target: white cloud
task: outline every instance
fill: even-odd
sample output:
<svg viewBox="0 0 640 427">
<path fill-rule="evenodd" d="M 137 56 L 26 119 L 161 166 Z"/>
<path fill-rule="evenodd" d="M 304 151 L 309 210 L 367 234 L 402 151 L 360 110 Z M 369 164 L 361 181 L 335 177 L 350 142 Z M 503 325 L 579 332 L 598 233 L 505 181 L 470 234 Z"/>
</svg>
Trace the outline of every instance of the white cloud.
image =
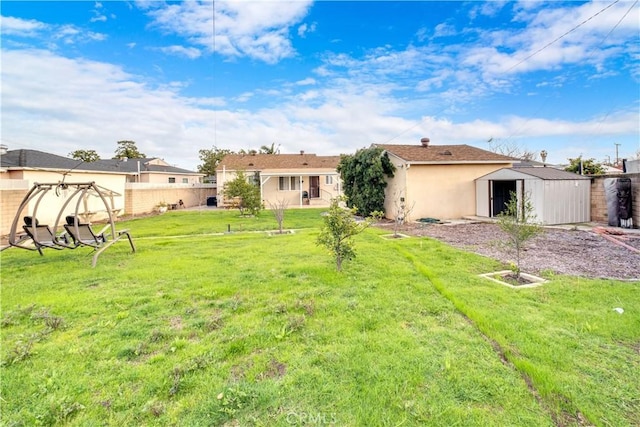
<svg viewBox="0 0 640 427">
<path fill-rule="evenodd" d="M 235 101 L 239 103 L 244 103 L 248 101 L 252 98 L 253 98 L 254 94 L 253 92 L 244 92 L 234 98 L 234 102 Z"/>
<path fill-rule="evenodd" d="M 441 23 L 437 25 L 436 26 L 434 30 L 434 37 L 443 37 L 455 35 L 457 34 L 455 27 L 453 25 L 446 23 Z"/>
<path fill-rule="evenodd" d="M 315 85 L 317 83 L 316 79 L 310 77 L 296 82 L 295 84 L 299 86 Z"/>
<path fill-rule="evenodd" d="M 41 50 L 3 51 L 2 84 L 3 143 L 16 148 L 55 149 L 61 156 L 79 148 L 96 149 L 104 158 L 113 155 L 116 140 L 133 139 L 145 154 L 166 158 L 170 163 L 193 169 L 198 165 L 197 150 L 215 145 L 236 150 L 275 142 L 282 145 L 282 152 L 308 151 L 323 154 L 349 153 L 374 142 L 417 143 L 422 136 L 429 136 L 435 144 L 467 143 L 482 146 L 490 136 L 515 139 L 533 149 L 543 148 L 558 155 L 548 141 L 585 140 L 584 147 L 596 153 L 603 140 L 640 134 L 636 104 L 610 116 L 566 120 L 519 116 L 499 117 L 483 120 L 445 118 L 460 110 L 473 111 L 473 105 L 491 94 L 512 92 L 520 74 L 588 61 L 597 68 L 592 81 L 616 71 L 607 62 L 612 55 L 634 55 L 625 67 L 638 67 L 637 27 L 633 33 L 625 20 L 620 33 L 604 37 L 614 24 L 585 26 L 585 33 L 548 48 L 516 68 L 515 64 L 589 14 L 583 6 L 570 18 L 535 8 L 521 10 L 522 25 L 516 30 L 503 28 L 480 34 L 476 42 L 470 36 L 464 45 L 410 45 L 403 49 L 381 46 L 356 57 L 343 53 L 326 54 L 324 62 L 312 71 L 314 77 L 297 75 L 289 82 L 284 75 L 276 86 L 246 87 L 228 98 L 218 97 L 201 98 L 181 96 L 180 91 L 188 82 L 172 82 L 163 87 L 147 84 L 142 76 L 127 73 L 119 66 L 78 59 L 71 59 Z M 270 64 L 295 53 L 289 39 L 308 11 L 309 5 L 286 4 L 282 17 L 259 4 L 216 2 L 216 51 L 231 58 L 244 56 Z M 168 5 L 150 1 L 145 10 L 155 18 L 153 27 L 182 37 L 186 42 L 162 48 L 169 54 L 196 58 L 212 46 L 212 3 L 185 2 Z M 85 30 L 72 26 L 48 27 L 36 21 L 13 20 L 6 26 L 21 34 L 57 34 L 58 39 L 73 43 L 89 36 Z M 540 76 L 539 91 L 565 85 L 567 73 Z M 269 106 L 252 112 L 244 103 L 270 96 Z M 439 29 L 444 35 L 448 26 Z"/>
<path fill-rule="evenodd" d="M 183 2 L 175 4 L 155 3 L 136 3 L 145 10 L 153 20 L 152 25 L 170 33 L 176 34 L 193 44 L 225 56 L 232 57 L 248 56 L 272 65 L 284 58 L 293 56 L 295 52 L 289 39 L 289 30 L 306 16 L 311 4 L 309 1 L 293 1 L 291 2 L 279 2 L 276 8 L 272 3 L 254 2 Z M 311 31 L 311 26 L 304 31 Z M 215 30 L 215 44 L 213 39 Z"/>
<path fill-rule="evenodd" d="M 175 45 L 169 46 L 159 48 L 157 49 L 167 54 L 178 56 L 186 57 L 192 59 L 197 58 L 201 56 L 201 52 L 199 49 L 192 47 L 187 47 Z"/>
<path fill-rule="evenodd" d="M 135 140 L 139 149 L 148 155 L 161 157 L 173 164 L 192 169 L 199 163 L 198 150 L 211 147 L 215 143 L 219 146 L 236 150 L 258 147 L 266 142 L 282 144 L 282 152 L 304 151 L 325 154 L 349 153 L 375 142 L 416 143 L 423 136 L 429 136 L 435 144 L 467 143 L 483 147 L 488 137 L 513 138 L 525 141 L 554 137 L 569 140 L 577 137 L 601 143 L 600 139 L 638 133 L 637 106 L 607 116 L 574 121 L 516 117 L 506 117 L 495 121 L 483 120 L 456 121 L 424 115 L 421 122 L 406 119 L 396 112 L 406 107 L 405 101 L 391 96 L 391 86 L 343 78 L 332 80 L 329 86 L 318 87 L 284 98 L 280 104 L 254 111 L 225 108 L 227 100 L 219 98 L 186 98 L 179 95 L 180 84 L 159 88 L 148 85 L 138 76 L 124 72 L 120 67 L 98 62 L 65 58 L 46 51 L 3 51 L 2 82 L 3 142 L 11 148 L 33 148 L 65 155 L 79 148 L 94 149 L 104 157 L 112 156 L 119 139 Z M 547 145 L 546 149 L 554 155 L 559 155 Z M 239 96 L 249 98 L 251 92 Z"/>
<path fill-rule="evenodd" d="M 637 24 L 640 20 L 640 7 L 632 7 L 630 13 L 622 19 L 629 10 L 629 2 L 621 2 L 604 11 L 606 4 L 599 2 L 593 2 L 582 5 L 534 10 L 528 9 L 516 19 L 527 24 L 522 30 L 498 31 L 490 31 L 483 35 L 483 41 L 491 40 L 491 46 L 473 46 L 463 52 L 466 63 L 475 65 L 483 72 L 489 74 L 521 73 L 539 70 L 551 70 L 567 64 L 593 64 L 601 71 L 605 68 L 604 63 L 614 55 L 619 56 L 621 51 L 630 53 L 639 40 Z"/>
<path fill-rule="evenodd" d="M 36 20 L 26 20 L 12 17 L 0 16 L 0 27 L 3 35 L 19 36 L 24 37 L 34 37 L 40 35 L 42 31 L 46 30 L 49 27 L 43 23 Z"/>
<path fill-rule="evenodd" d="M 297 32 L 299 37 L 304 38 L 305 38 L 308 33 L 312 33 L 316 31 L 317 24 L 315 23 L 308 25 L 304 22 L 303 24 L 299 26 Z"/>
</svg>

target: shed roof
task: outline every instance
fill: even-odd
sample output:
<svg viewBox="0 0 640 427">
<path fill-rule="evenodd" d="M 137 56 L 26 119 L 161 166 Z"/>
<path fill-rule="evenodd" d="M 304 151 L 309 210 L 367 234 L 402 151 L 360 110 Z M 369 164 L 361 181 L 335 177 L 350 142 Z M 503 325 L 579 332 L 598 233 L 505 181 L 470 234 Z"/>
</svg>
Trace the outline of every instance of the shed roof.
<svg viewBox="0 0 640 427">
<path fill-rule="evenodd" d="M 191 171 L 171 166 L 160 160 L 155 158 L 133 159 L 126 161 L 119 159 L 103 159 L 93 162 L 86 162 L 36 150 L 24 149 L 13 150 L 8 151 L 0 157 L 0 164 L 2 168 L 11 169 L 34 169 L 71 171 L 69 170 L 83 171 L 117 173 L 129 174 L 138 172 L 138 161 L 141 163 L 140 172 L 165 172 L 179 174 L 204 175 Z"/>
<path fill-rule="evenodd" d="M 502 175 L 501 178 L 504 178 L 504 173 L 506 172 L 513 176 L 517 176 L 518 174 L 522 174 L 537 178 L 544 180 L 588 180 L 591 178 L 551 167 L 519 167 L 515 168 L 504 168 L 493 172 L 477 179 L 485 179 L 497 174 Z"/>
<path fill-rule="evenodd" d="M 336 169 L 340 161 L 340 156 L 318 156 L 314 154 L 307 154 L 304 153 L 300 154 L 230 154 L 224 157 L 216 169 L 220 171 L 223 167 L 227 170 L 262 170 L 277 169 L 281 170 L 304 169 Z"/>
<path fill-rule="evenodd" d="M 506 156 L 464 144 L 462 145 L 429 145 L 427 146 L 419 145 L 373 144 L 376 146 L 410 163 L 434 163 L 438 164 L 457 163 L 511 163 L 518 162 L 518 159 Z"/>
</svg>

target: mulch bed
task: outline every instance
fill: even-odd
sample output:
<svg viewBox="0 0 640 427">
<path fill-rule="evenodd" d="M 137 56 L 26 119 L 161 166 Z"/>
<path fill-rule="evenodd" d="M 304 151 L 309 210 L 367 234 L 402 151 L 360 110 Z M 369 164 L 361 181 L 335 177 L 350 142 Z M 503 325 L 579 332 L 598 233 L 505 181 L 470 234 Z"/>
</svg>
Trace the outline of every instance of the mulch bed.
<svg viewBox="0 0 640 427">
<path fill-rule="evenodd" d="M 521 264 L 522 271 L 538 275 L 546 271 L 562 274 L 594 278 L 608 278 L 622 280 L 640 280 L 640 253 L 629 249 L 629 247 L 640 249 L 640 233 L 636 230 L 614 229 L 624 234 L 619 235 L 603 233 L 595 227 L 593 231 L 553 228 L 547 227 L 542 235 L 530 241 L 522 255 Z M 514 257 L 500 249 L 498 242 L 506 237 L 496 223 L 476 223 L 472 222 L 458 224 L 434 224 L 412 223 L 403 225 L 399 231 L 408 235 L 434 238 L 458 248 L 496 259 L 505 263 L 512 261 Z M 393 224 L 379 224 L 384 229 L 393 229 Z M 603 234 L 624 243 L 627 247 L 617 243 Z"/>
</svg>

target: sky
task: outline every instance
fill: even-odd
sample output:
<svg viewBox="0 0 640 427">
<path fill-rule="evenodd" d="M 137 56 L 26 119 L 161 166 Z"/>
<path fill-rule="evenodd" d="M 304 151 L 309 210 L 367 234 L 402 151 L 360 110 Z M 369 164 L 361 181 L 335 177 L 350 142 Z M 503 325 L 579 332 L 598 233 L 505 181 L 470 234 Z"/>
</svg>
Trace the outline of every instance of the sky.
<svg viewBox="0 0 640 427">
<path fill-rule="evenodd" d="M 429 137 L 433 145 L 468 144 L 482 149 L 536 153 L 546 150 L 548 163 L 561 164 L 580 156 L 602 162 L 635 157 L 640 150 L 640 6 L 637 0 L 614 0 L 587 2 L 419 1 L 390 2 L 378 1 L 215 1 L 166 2 L 162 1 L 1 1 L 1 142 L 10 149 L 34 149 L 65 156 L 76 150 L 94 150 L 103 158 L 113 158 L 119 140 L 133 140 L 141 153 L 193 171 L 200 165 L 199 150 L 222 149 L 247 150 L 274 145 L 282 153 L 349 154 L 373 144 L 419 144 L 422 137 Z"/>
</svg>

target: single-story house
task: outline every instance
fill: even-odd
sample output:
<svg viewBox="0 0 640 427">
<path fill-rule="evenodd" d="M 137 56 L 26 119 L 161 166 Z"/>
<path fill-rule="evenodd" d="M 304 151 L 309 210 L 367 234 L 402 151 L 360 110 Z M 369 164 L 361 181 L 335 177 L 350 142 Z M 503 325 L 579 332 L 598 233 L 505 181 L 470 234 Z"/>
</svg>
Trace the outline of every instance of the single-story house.
<svg viewBox="0 0 640 427">
<path fill-rule="evenodd" d="M 591 178 L 550 167 L 515 167 L 501 169 L 487 174 L 476 179 L 476 215 L 482 217 L 494 217 L 505 210 L 505 204 L 511 199 L 511 194 L 515 193 L 519 201 L 523 200 L 523 194 L 531 202 L 536 219 L 546 225 L 588 222 L 591 218 L 590 210 L 591 200 Z"/>
<path fill-rule="evenodd" d="M 120 213 L 140 213 L 152 211 L 159 202 L 177 203 L 180 197 L 190 201 L 191 205 L 198 204 L 197 196 L 192 188 L 197 187 L 203 174 L 171 166 L 161 159 L 107 159 L 94 162 L 84 162 L 37 150 L 24 149 L 8 150 L 3 146 L 0 150 L 0 193 L 2 205 L 0 213 L 0 234 L 4 235 L 8 233 L 19 206 L 27 192 L 36 183 L 81 182 L 94 182 L 99 186 L 108 190 L 113 197 L 113 207 Z M 53 223 L 65 201 L 68 191 L 59 191 L 43 198 L 37 209 L 38 220 L 42 223 Z M 104 210 L 102 201 L 95 198 L 88 198 L 82 209 L 97 213 L 91 220 L 102 220 L 99 210 Z M 23 215 L 32 215 L 36 201 L 32 201 Z M 176 192 L 177 187 L 185 187 L 181 192 Z"/>
<path fill-rule="evenodd" d="M 388 179 L 385 191 L 385 212 L 387 217 L 393 218 L 402 198 L 407 209 L 411 209 L 410 219 L 430 218 L 437 219 L 452 219 L 475 215 L 476 211 L 476 196 L 475 179 L 502 168 L 510 167 L 519 160 L 467 145 L 430 145 L 428 138 L 423 138 L 420 145 L 404 145 L 374 144 L 374 146 L 382 148 L 396 168 L 394 177 Z"/>
<path fill-rule="evenodd" d="M 314 206 L 328 206 L 331 199 L 342 194 L 340 176 L 336 169 L 340 161 L 340 156 L 318 156 L 314 154 L 306 154 L 303 150 L 298 154 L 230 154 L 224 157 L 216 169 L 216 173 L 218 189 L 218 202 L 221 206 L 230 204 L 232 200 L 227 200 L 224 195 L 224 184 L 235 179 L 237 171 L 242 171 L 260 187 L 261 199 L 266 206 L 270 203 L 284 202 L 290 207 L 309 205 Z"/>
</svg>

